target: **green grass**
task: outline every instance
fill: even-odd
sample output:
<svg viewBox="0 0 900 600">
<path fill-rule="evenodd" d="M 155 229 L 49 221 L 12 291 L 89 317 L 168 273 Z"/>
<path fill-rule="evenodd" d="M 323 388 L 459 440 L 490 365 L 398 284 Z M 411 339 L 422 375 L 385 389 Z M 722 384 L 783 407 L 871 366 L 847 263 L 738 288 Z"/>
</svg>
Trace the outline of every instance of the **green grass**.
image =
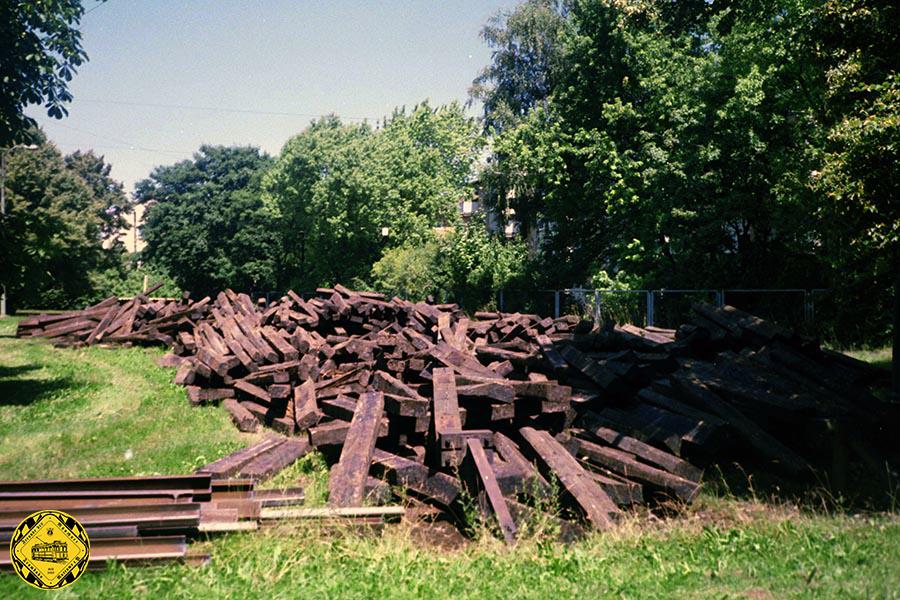
<svg viewBox="0 0 900 600">
<path fill-rule="evenodd" d="M 89 573 L 71 587 L 54 593 L 54 597 L 125 598 L 294 598 L 298 597 L 405 598 L 429 597 L 572 598 L 623 597 L 669 598 L 900 597 L 900 520 L 895 513 L 852 515 L 801 510 L 786 504 L 707 495 L 669 520 L 634 514 L 612 532 L 596 534 L 567 547 L 542 536 L 530 536 L 510 550 L 488 535 L 450 551 L 424 541 L 420 528 L 404 524 L 390 527 L 380 534 L 304 523 L 195 542 L 194 548 L 212 553 L 212 564 L 198 568 L 175 565 L 151 568 L 128 568 L 115 564 L 105 572 Z M 45 342 L 12 339 L 13 321 L 0 321 L 0 478 L 51 477 L 183 473 L 256 439 L 236 431 L 220 407 L 191 408 L 182 389 L 170 384 L 174 371 L 155 366 L 160 349 L 56 349 Z M 321 458 L 313 454 L 277 476 L 268 486 L 305 485 L 309 504 L 323 502 L 328 475 Z M 0 598 L 47 597 L 10 574 L 0 574 Z"/>
<path fill-rule="evenodd" d="M 892 347 L 885 347 L 877 349 L 870 349 L 850 350 L 845 353 L 855 358 L 869 363 L 873 365 L 886 370 L 890 370 L 892 358 Z"/>
<path fill-rule="evenodd" d="M 173 384 L 174 369 L 162 369 L 155 364 L 163 350 L 142 348 L 108 349 L 95 347 L 79 350 L 54 348 L 43 340 L 17 340 L 12 337 L 14 320 L 0 321 L 0 479 L 118 476 L 186 473 L 244 445 L 254 438 L 240 433 L 233 427 L 224 411 L 215 407 L 193 408 L 186 401 L 184 389 Z"/>
</svg>

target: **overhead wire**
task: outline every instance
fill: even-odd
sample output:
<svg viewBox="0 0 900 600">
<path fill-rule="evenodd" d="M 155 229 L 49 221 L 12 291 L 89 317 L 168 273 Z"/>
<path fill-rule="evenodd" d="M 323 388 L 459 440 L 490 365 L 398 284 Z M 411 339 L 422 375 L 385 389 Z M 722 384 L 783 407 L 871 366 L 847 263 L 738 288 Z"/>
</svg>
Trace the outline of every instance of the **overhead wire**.
<svg viewBox="0 0 900 600">
<path fill-rule="evenodd" d="M 311 118 L 322 118 L 330 115 L 282 111 L 271 111 L 225 107 L 204 106 L 169 103 L 142 102 L 118 100 L 109 100 L 85 98 L 80 98 L 79 102 L 99 104 L 152 107 L 157 108 L 167 108 L 183 110 L 194 110 L 270 116 L 285 116 Z M 339 118 L 347 120 L 364 121 L 368 120 L 378 121 L 380 117 L 347 116 L 334 115 Z"/>
</svg>

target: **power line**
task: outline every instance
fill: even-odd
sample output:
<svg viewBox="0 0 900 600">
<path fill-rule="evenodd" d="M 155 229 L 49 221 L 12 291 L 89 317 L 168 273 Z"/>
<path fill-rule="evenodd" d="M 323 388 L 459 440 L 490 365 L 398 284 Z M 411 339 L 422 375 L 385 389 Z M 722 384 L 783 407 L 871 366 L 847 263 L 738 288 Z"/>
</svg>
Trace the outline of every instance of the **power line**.
<svg viewBox="0 0 900 600">
<path fill-rule="evenodd" d="M 183 151 L 185 152 L 150 148 L 132 146 L 118 145 L 105 145 L 83 144 L 64 142 L 54 142 L 55 144 L 72 148 L 77 149 L 87 146 L 92 150 L 122 150 L 144 152 L 155 154 L 167 154 L 180 157 L 189 154 L 193 152 Z"/>
<path fill-rule="evenodd" d="M 54 121 L 51 125 L 87 134 L 95 137 L 105 139 L 121 145 L 119 146 L 105 146 L 106 148 L 115 149 L 126 149 L 157 153 L 162 153 L 181 156 L 185 154 L 192 154 L 194 151 L 158 148 L 152 148 L 139 145 L 117 137 L 102 134 Z M 102 146 L 92 146 L 95 148 L 102 148 Z M 72 146 L 77 144 L 66 144 Z M 48 122 L 41 123 L 46 125 Z"/>
<path fill-rule="evenodd" d="M 79 102 L 116 105 L 179 109 L 184 110 L 197 110 L 213 112 L 219 112 L 273 116 L 286 116 L 310 118 L 320 118 L 326 116 L 321 114 L 274 111 L 266 111 L 225 107 L 217 107 L 177 104 L 141 102 L 114 100 L 84 99 L 78 99 Z M 366 121 L 364 120 L 378 121 L 381 117 L 342 116 L 336 115 L 340 118 L 348 120 Z"/>
<path fill-rule="evenodd" d="M 82 18 L 86 16 L 99 8 L 111 0 L 98 0 L 98 4 L 83 13 Z"/>
</svg>

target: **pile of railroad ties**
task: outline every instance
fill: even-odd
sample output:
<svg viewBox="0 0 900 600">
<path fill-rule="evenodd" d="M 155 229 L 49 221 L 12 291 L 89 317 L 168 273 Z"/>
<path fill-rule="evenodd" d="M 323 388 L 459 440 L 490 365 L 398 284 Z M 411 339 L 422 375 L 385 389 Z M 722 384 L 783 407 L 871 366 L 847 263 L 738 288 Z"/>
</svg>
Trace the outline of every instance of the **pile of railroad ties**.
<svg viewBox="0 0 900 600">
<path fill-rule="evenodd" d="M 415 302 L 334 286 L 305 299 L 292 292 L 268 305 L 228 290 L 204 299 L 151 300 L 146 293 L 126 301 L 112 298 L 81 311 L 21 320 L 17 336 L 46 336 L 61 347 L 100 344 L 163 344 L 171 348 L 161 364 L 177 368 L 176 379 L 193 405 L 221 404 L 241 431 L 271 430 L 260 442 L 206 468 L 214 482 L 235 477 L 263 480 L 317 447 L 330 463 L 329 504 L 336 511 L 397 498 L 457 518 L 464 498 L 474 498 L 483 515 L 511 544 L 520 524 L 555 494 L 565 520 L 598 528 L 611 527 L 628 506 L 691 501 L 697 494 L 705 466 L 738 462 L 746 469 L 776 470 L 794 480 L 814 479 L 814 469 L 823 469 L 839 480 L 852 470 L 867 469 L 877 478 L 894 459 L 889 438 L 898 421 L 897 405 L 874 396 L 870 389 L 883 376 L 867 364 L 820 347 L 818 343 L 731 307 L 694 306 L 693 321 L 675 330 L 596 324 L 578 317 L 543 318 L 537 315 L 482 312 L 467 317 L 456 305 Z"/>
</svg>

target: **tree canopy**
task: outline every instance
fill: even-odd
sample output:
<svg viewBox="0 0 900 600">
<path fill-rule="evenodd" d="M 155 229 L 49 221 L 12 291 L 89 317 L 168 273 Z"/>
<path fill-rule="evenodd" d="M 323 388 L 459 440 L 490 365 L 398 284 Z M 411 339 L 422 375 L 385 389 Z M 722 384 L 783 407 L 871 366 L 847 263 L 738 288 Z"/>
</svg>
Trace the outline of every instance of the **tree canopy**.
<svg viewBox="0 0 900 600">
<path fill-rule="evenodd" d="M 368 125 L 347 125 L 335 117 L 322 118 L 286 143 L 276 163 L 264 179 L 265 202 L 279 220 L 283 247 L 284 284 L 305 289 L 342 282 L 364 281 L 384 249 L 411 243 L 425 243 L 433 228 L 457 223 L 459 202 L 474 193 L 468 178 L 482 142 L 474 119 L 467 117 L 459 103 L 433 109 L 425 102 L 409 111 L 398 109 L 376 129 Z"/>
<path fill-rule="evenodd" d="M 202 293 L 216 291 L 228 286 L 243 290 L 259 290 L 274 286 L 279 253 L 272 218 L 263 208 L 260 196 L 260 182 L 263 172 L 271 165 L 271 159 L 254 147 L 202 146 L 192 159 L 154 169 L 150 177 L 136 184 L 135 201 L 147 205 L 141 232 L 147 245 L 142 254 L 145 260 L 169 273 L 182 288 Z"/>
<path fill-rule="evenodd" d="M 82 0 L 8 0 L 0 4 L 0 88 L 0 148 L 20 140 L 36 123 L 24 114 L 24 107 L 35 104 L 44 104 L 50 117 L 60 118 L 68 113 L 64 105 L 73 99 L 67 85 L 77 70 L 88 58 L 81 44 L 81 35 L 78 26 L 84 13 Z"/>
<path fill-rule="evenodd" d="M 116 248 L 103 249 L 102 232 L 109 219 L 110 207 L 119 205 L 125 196 L 116 192 L 118 185 L 107 177 L 108 169 L 103 159 L 92 154 L 64 157 L 52 143 L 43 142 L 37 150 L 12 152 L 8 155 L 7 192 L 7 213 L 0 234 L 0 281 L 5 281 L 12 306 L 69 307 L 78 305 L 92 290 L 91 274 L 108 267 L 121 250 Z M 90 180 L 85 180 L 83 167 L 89 163 Z M 33 139 L 43 139 L 41 132 L 33 132 Z"/>
<path fill-rule="evenodd" d="M 253 148 L 202 147 L 193 159 L 155 169 L 137 188 L 136 199 L 148 206 L 143 230 L 148 267 L 187 289 L 205 292 L 228 286 L 248 290 L 297 288 L 302 291 L 336 283 L 464 301 L 471 308 L 489 302 L 503 286 L 572 287 L 597 283 L 655 287 L 830 288 L 831 306 L 817 305 L 817 315 L 832 326 L 831 337 L 847 342 L 881 343 L 889 334 L 890 288 L 900 289 L 900 214 L 897 207 L 900 97 L 898 6 L 886 0 L 792 0 L 713 2 L 702 0 L 526 0 L 490 20 L 481 31 L 492 58 L 471 84 L 471 100 L 481 102 L 482 120 L 471 118 L 462 104 L 401 108 L 379 123 L 349 124 L 333 116 L 319 119 L 291 138 L 273 160 Z M 105 285 L 126 268 L 116 248 L 100 248 L 120 226 L 128 202 L 103 159 L 89 152 L 64 157 L 46 143 L 39 152 L 10 157 L 12 219 L 1 240 L 14 260 L 0 266 L 0 277 L 65 304 Z M 22 136 L 24 105 L 45 102 L 52 116 L 62 116 L 69 96 L 64 83 L 85 59 L 76 27 L 83 12 L 79 2 L 58 1 L 33 3 L 13 2 L 0 7 L 4 82 L 0 127 L 6 140 Z M 517 220 L 517 239 L 487 233 L 485 221 Z M 490 214 L 461 219 L 460 201 L 483 200 Z"/>
</svg>

